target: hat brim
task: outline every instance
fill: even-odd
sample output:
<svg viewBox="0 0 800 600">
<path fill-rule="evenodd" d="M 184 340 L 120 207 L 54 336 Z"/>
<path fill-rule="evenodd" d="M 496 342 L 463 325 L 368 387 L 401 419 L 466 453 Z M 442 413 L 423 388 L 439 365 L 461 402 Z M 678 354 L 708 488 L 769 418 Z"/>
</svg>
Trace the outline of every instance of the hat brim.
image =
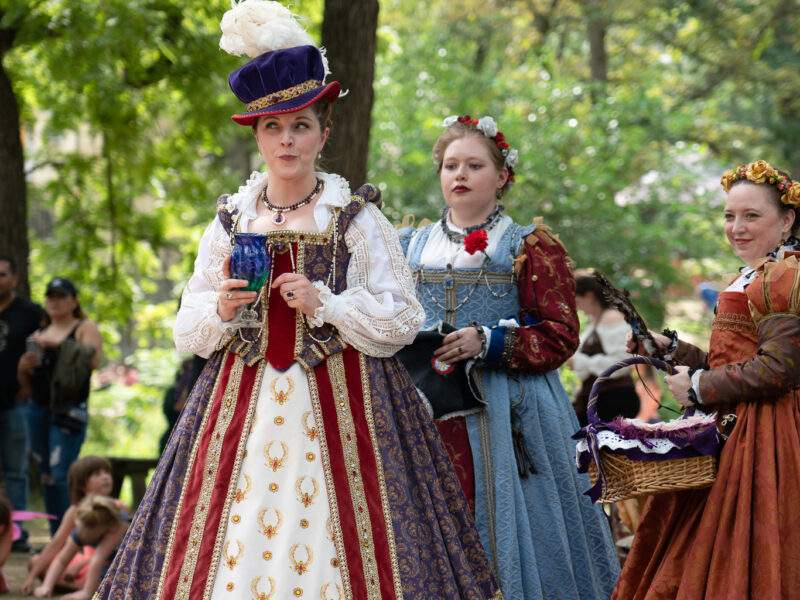
<svg viewBox="0 0 800 600">
<path fill-rule="evenodd" d="M 236 114 L 231 117 L 236 123 L 247 126 L 252 126 L 257 118 L 263 116 L 295 112 L 303 109 L 323 98 L 332 103 L 337 99 L 340 94 L 341 88 L 339 82 L 334 81 L 315 89 L 288 100 L 257 111 Z"/>
<path fill-rule="evenodd" d="M 67 296 L 72 296 L 77 297 L 76 291 L 69 289 L 61 287 L 56 286 L 46 290 L 45 296 L 55 293 L 60 294 Z"/>
</svg>

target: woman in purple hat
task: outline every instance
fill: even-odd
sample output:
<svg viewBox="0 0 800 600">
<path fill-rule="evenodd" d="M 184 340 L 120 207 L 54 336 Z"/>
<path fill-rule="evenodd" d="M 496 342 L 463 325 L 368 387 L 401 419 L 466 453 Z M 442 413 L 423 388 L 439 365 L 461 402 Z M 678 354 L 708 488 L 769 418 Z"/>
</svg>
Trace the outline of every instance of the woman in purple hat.
<svg viewBox="0 0 800 600">
<path fill-rule="evenodd" d="M 347 181 L 336 175 L 315 171 L 314 162 L 328 138 L 331 106 L 339 94 L 339 83 L 325 83 L 325 59 L 287 10 L 275 2 L 245 0 L 222 18 L 222 49 L 256 57 L 228 78 L 234 94 L 248 106 L 234 121 L 251 127 L 268 172 L 255 172 L 236 194 L 220 198 L 217 216 L 202 236 L 194 273 L 186 286 L 175 326 L 177 349 L 210 358 L 185 406 L 119 554 L 98 593 L 99 598 L 416 599 L 502 598 L 444 446 L 409 377 L 392 355 L 414 338 L 424 318 L 394 229 L 380 212 L 380 192 L 369 184 L 352 193 Z M 231 277 L 245 244 L 244 234 L 262 234 L 252 252 L 266 254 L 271 268 L 255 291 L 244 291 L 247 281 Z M 256 312 L 257 326 L 249 324 L 249 311 Z"/>
</svg>

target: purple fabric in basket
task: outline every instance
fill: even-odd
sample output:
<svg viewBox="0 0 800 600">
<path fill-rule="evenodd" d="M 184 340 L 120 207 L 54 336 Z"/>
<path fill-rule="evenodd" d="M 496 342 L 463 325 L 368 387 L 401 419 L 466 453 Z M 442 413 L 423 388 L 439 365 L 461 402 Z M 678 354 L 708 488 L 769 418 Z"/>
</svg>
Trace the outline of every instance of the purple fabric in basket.
<svg viewBox="0 0 800 600">
<path fill-rule="evenodd" d="M 600 449 L 596 436 L 602 431 L 611 431 L 625 439 L 636 439 L 649 448 L 653 446 L 648 440 L 657 439 L 670 439 L 677 447 L 664 454 L 647 453 L 637 448 L 620 449 L 612 450 L 616 454 L 623 455 L 633 460 L 659 461 L 694 457 L 714 454 L 719 451 L 720 440 L 716 426 L 712 423 L 704 426 L 677 428 L 670 431 L 660 431 L 656 432 L 638 429 L 634 424 L 624 422 L 620 417 L 611 422 L 591 422 L 573 435 L 573 439 L 586 439 L 589 450 L 578 457 L 578 472 L 587 472 L 590 460 L 594 462 L 598 473 L 598 480 L 586 493 L 596 504 L 602 494 L 603 489 L 608 483 L 600 461 Z"/>
<path fill-rule="evenodd" d="M 618 433 L 621 438 L 631 440 L 637 440 L 647 447 L 653 447 L 647 440 L 656 439 L 667 439 L 680 449 L 687 448 L 695 449 L 699 455 L 706 455 L 716 453 L 719 448 L 719 438 L 716 426 L 712 423 L 705 425 L 656 431 L 640 429 L 628 420 L 618 416 L 610 424 L 609 429 Z M 667 458 L 643 458 L 643 460 L 666 460 Z"/>
</svg>

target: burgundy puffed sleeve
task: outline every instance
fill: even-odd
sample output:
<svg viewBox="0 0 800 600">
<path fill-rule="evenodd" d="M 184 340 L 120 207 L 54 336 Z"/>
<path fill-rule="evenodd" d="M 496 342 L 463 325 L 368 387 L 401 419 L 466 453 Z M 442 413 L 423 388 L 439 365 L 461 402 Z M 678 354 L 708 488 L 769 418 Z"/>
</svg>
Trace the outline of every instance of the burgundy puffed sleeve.
<svg viewBox="0 0 800 600">
<path fill-rule="evenodd" d="M 539 226 L 526 237 L 519 255 L 515 261 L 515 270 L 518 280 L 522 327 L 492 327 L 484 362 L 491 367 L 506 368 L 538 373 L 554 370 L 563 364 L 576 350 L 579 344 L 579 321 L 577 316 L 575 298 L 575 284 L 570 260 L 563 245 L 545 226 Z"/>
</svg>

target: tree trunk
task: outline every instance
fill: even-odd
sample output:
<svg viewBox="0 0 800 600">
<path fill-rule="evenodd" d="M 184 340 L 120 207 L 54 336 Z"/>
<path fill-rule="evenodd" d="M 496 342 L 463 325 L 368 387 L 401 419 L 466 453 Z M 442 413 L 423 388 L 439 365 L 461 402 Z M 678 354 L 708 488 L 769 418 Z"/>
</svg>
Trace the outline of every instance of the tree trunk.
<svg viewBox="0 0 800 600">
<path fill-rule="evenodd" d="M 23 150 L 20 137 L 20 124 L 18 107 L 10 79 L 0 58 L 0 215 L 0 255 L 6 255 L 14 260 L 19 278 L 17 289 L 19 295 L 29 297 L 30 293 L 28 269 L 29 247 L 27 231 L 27 205 Z"/>
<path fill-rule="evenodd" d="M 343 90 L 349 90 L 348 94 L 335 103 L 332 118 L 334 124 L 324 152 L 324 165 L 326 170 L 340 174 L 348 180 L 354 190 L 366 181 L 367 160 L 372 107 L 374 98 L 373 85 L 376 33 L 379 9 L 377 0 L 325 0 L 324 17 L 322 29 L 322 44 L 327 52 L 327 57 L 332 74 L 328 79 L 339 81 Z"/>
<path fill-rule="evenodd" d="M 603 0 L 591 0 L 586 3 L 586 14 L 588 22 L 587 31 L 590 53 L 590 58 L 589 56 L 591 79 L 596 82 L 603 83 L 607 82 L 607 58 L 605 44 L 605 38 L 608 21 L 604 14 L 604 4 Z"/>
</svg>

